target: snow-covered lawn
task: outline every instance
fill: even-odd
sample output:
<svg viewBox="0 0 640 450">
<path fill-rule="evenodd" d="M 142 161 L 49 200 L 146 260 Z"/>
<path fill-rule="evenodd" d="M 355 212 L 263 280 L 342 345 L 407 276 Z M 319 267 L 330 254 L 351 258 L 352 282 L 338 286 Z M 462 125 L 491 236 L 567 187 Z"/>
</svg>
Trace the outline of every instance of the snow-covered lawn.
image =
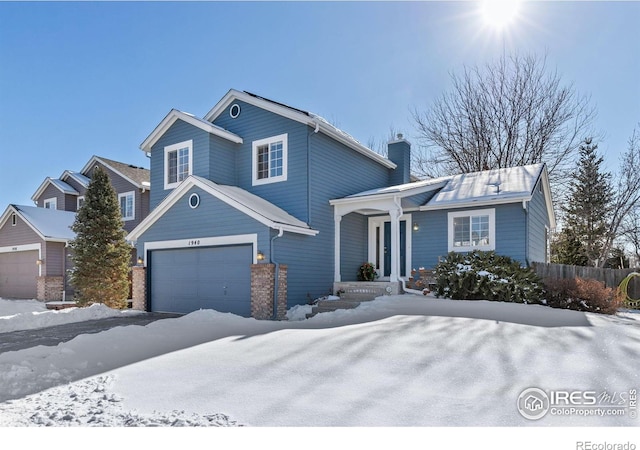
<svg viewBox="0 0 640 450">
<path fill-rule="evenodd" d="M 532 305 L 476 301 L 457 301 L 406 295 L 380 298 L 354 309 L 321 314 L 311 319 L 283 322 L 259 321 L 204 309 L 176 319 L 166 319 L 143 326 L 119 327 L 95 334 L 82 335 L 55 347 L 38 347 L 0 354 L 0 426 L 44 425 L 69 426 L 85 425 L 366 426 L 636 426 L 640 421 L 629 416 L 550 415 L 534 422 L 523 418 L 516 409 L 517 398 L 525 388 L 618 393 L 640 388 L 640 314 L 628 312 L 611 317 Z M 58 316 L 81 314 L 79 309 L 60 311 Z"/>
</svg>

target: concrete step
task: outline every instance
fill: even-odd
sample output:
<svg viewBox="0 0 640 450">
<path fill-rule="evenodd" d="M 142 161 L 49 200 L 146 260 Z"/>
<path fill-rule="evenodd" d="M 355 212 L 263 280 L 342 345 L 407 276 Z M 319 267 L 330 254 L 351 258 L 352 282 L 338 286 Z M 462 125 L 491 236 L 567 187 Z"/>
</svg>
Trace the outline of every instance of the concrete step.
<svg viewBox="0 0 640 450">
<path fill-rule="evenodd" d="M 317 303 L 312 309 L 312 313 L 307 314 L 307 318 L 312 317 L 319 313 L 327 312 L 331 312 L 335 311 L 339 309 L 351 309 L 355 308 L 359 306 L 360 302 L 354 301 L 347 301 L 340 299 L 342 300 L 322 300 Z"/>
</svg>

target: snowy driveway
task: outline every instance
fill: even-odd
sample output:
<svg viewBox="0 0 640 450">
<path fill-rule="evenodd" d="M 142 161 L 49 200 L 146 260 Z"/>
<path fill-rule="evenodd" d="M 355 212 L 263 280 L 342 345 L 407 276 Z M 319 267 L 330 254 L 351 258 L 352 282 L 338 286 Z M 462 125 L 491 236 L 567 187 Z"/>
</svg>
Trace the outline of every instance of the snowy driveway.
<svg viewBox="0 0 640 450">
<path fill-rule="evenodd" d="M 145 314 L 126 315 L 118 317 L 111 317 L 100 319 L 69 323 L 41 328 L 22 330 L 0 333 L 0 353 L 25 349 L 39 345 L 50 346 L 55 346 L 62 342 L 66 342 L 82 334 L 89 334 L 98 333 L 115 327 L 135 325 L 143 326 L 155 321 L 163 319 L 179 317 L 181 315 L 175 314 L 153 313 L 143 313 Z"/>
</svg>

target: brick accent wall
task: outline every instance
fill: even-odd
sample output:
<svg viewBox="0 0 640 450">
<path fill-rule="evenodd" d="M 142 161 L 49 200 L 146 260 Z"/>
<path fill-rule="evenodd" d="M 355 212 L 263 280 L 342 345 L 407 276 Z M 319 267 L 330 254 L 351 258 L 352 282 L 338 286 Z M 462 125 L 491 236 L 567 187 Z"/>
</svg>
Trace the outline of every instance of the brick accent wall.
<svg viewBox="0 0 640 450">
<path fill-rule="evenodd" d="M 62 276 L 39 276 L 37 279 L 37 299 L 41 301 L 59 301 L 63 300 L 63 283 L 64 281 Z"/>
<path fill-rule="evenodd" d="M 275 273 L 275 264 L 253 264 L 251 267 L 251 317 L 258 319 L 272 319 L 273 315 L 273 305 Z M 277 318 L 282 321 L 285 317 L 287 306 L 287 266 L 282 263 L 279 267 L 278 293 L 277 306 Z"/>
<path fill-rule="evenodd" d="M 147 305 L 146 271 L 146 268 L 141 266 L 134 266 L 132 269 L 132 309 L 137 310 L 146 311 Z"/>
</svg>

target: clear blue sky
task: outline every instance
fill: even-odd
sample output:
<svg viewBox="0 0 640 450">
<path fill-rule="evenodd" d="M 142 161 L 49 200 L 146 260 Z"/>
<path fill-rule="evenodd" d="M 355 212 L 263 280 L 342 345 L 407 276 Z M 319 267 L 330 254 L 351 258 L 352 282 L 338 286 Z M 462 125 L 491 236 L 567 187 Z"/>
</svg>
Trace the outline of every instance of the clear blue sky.
<svg viewBox="0 0 640 450">
<path fill-rule="evenodd" d="M 93 154 L 148 167 L 148 161 L 138 146 L 173 107 L 202 117 L 230 89 L 247 90 L 321 115 L 362 141 L 386 139 L 391 125 L 411 139 L 415 132 L 410 116 L 410 108 L 426 106 L 450 87 L 450 71 L 460 72 L 464 65 L 482 64 L 502 55 L 503 39 L 487 28 L 477 13 L 477 2 L 344 3 L 340 2 L 229 3 L 211 2 L 176 3 L 134 2 L 10 3 L 0 2 L 0 211 L 9 203 L 32 204 L 30 198 L 45 177 L 59 177 L 65 169 L 80 170 Z M 510 27 L 504 41 L 505 50 L 547 54 L 547 63 L 580 93 L 590 96 L 599 116 L 594 126 L 606 136 L 599 146 L 613 169 L 636 123 L 640 122 L 640 2 L 536 2 L 523 4 L 520 19 Z"/>
</svg>

